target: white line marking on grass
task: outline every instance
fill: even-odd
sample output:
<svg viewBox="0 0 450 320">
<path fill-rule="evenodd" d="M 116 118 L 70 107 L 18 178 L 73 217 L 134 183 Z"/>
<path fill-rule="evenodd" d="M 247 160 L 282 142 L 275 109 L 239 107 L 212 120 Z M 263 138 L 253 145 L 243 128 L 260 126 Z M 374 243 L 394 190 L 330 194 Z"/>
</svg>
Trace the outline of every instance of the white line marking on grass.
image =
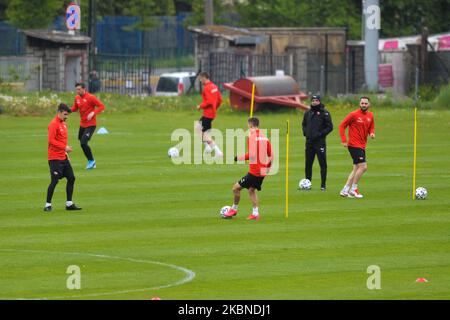
<svg viewBox="0 0 450 320">
<path fill-rule="evenodd" d="M 14 252 L 18 253 L 22 252 L 29 253 L 42 253 L 46 254 L 69 255 L 87 256 L 105 259 L 126 261 L 138 263 L 159 265 L 177 270 L 182 272 L 186 275 L 182 279 L 170 284 L 147 288 L 126 290 L 106 292 L 65 296 L 58 296 L 35 298 L 8 298 L 0 297 L 0 300 L 8 300 L 12 299 L 21 300 L 49 300 L 58 299 L 77 298 L 94 297 L 110 295 L 118 295 L 122 294 L 155 290 L 178 286 L 185 284 L 193 280 L 196 276 L 195 272 L 186 268 L 171 264 L 156 261 L 144 260 L 99 254 L 88 253 L 70 252 L 47 251 L 43 250 L 31 250 L 9 249 L 0 249 L 0 251 L 7 252 Z"/>
</svg>

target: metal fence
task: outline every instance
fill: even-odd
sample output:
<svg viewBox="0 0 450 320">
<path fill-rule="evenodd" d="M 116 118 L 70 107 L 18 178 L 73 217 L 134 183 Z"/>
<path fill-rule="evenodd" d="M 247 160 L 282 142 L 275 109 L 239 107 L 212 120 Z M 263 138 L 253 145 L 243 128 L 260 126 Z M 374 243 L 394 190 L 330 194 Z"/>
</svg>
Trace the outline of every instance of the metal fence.
<svg viewBox="0 0 450 320">
<path fill-rule="evenodd" d="M 137 29 L 129 30 L 133 25 L 139 22 L 139 18 L 135 17 L 106 17 L 101 21 L 97 23 L 96 45 L 99 53 L 118 54 L 127 54 L 142 55 L 149 54 L 156 49 L 167 48 L 189 49 L 192 54 L 194 53 L 194 39 L 192 34 L 184 27 L 184 21 L 188 15 L 180 14 L 176 16 L 171 16 L 155 17 L 155 27 L 149 30 L 141 30 Z"/>
<path fill-rule="evenodd" d="M 159 75 L 166 72 L 183 71 L 194 71 L 194 57 L 188 55 L 188 53 L 182 50 L 175 49 L 173 50 L 154 50 L 150 55 L 132 55 L 102 54 L 96 55 L 94 59 L 94 67 L 97 78 L 97 87 L 99 82 L 99 91 L 135 95 L 150 95 L 154 90 Z M 92 83 L 92 78 L 89 82 Z"/>
<path fill-rule="evenodd" d="M 274 74 L 276 70 L 283 70 L 287 74 L 292 74 L 293 63 L 292 59 L 293 55 L 265 55 L 245 54 L 221 52 L 214 52 L 209 54 L 208 66 L 202 66 L 202 69 L 209 70 L 211 78 L 214 82 L 220 85 L 225 82 L 233 82 L 238 79 L 243 77 L 264 76 Z"/>
<path fill-rule="evenodd" d="M 114 17 L 106 16 L 96 24 L 96 41 L 97 52 L 101 53 L 116 54 L 131 54 L 136 55 L 151 54 L 154 50 L 163 49 L 175 49 L 187 51 L 194 54 L 194 35 L 185 28 L 185 20 L 189 17 L 189 13 L 180 13 L 176 16 L 154 16 L 155 24 L 152 29 L 142 30 L 132 27 L 139 22 L 139 17 Z M 4 21 L 0 21 L 0 33 L 1 37 L 0 46 L 0 55 L 20 55 L 25 53 L 25 36 L 20 30 L 12 26 Z M 58 17 L 49 28 L 56 30 L 66 30 L 65 21 L 65 17 Z"/>
<path fill-rule="evenodd" d="M 0 20 L 0 33 L 1 37 L 0 46 L 0 56 L 11 55 L 19 55 L 24 54 L 25 50 L 25 36 L 21 33 L 19 29 L 15 28 L 8 24 Z"/>
<path fill-rule="evenodd" d="M 327 53 L 320 53 L 314 54 L 308 53 L 307 60 L 307 90 L 312 93 L 329 94 L 347 93 L 349 91 L 348 84 L 353 70 L 348 70 L 346 64 L 346 57 L 345 53 L 339 52 L 329 52 Z"/>
<path fill-rule="evenodd" d="M 242 77 L 261 76 L 274 75 L 277 70 L 282 70 L 287 75 L 293 76 L 299 83 L 301 79 L 306 79 L 306 88 L 301 89 L 315 93 L 325 93 L 334 94 L 347 92 L 349 79 L 351 70 L 347 70 L 346 65 L 346 57 L 345 53 L 312 54 L 307 54 L 306 61 L 303 69 L 299 71 L 300 75 L 294 72 L 294 66 L 298 63 L 297 58 L 301 62 L 302 57 L 297 57 L 297 54 L 273 55 L 268 54 L 262 55 L 217 52 L 209 54 L 208 69 L 214 82 L 220 84 L 227 82 L 233 82 Z"/>
<path fill-rule="evenodd" d="M 437 86 L 449 83 L 450 81 L 450 51 L 442 51 L 438 52 L 430 52 L 428 59 L 428 69 L 426 72 L 426 82 L 429 84 L 437 85 Z"/>
<path fill-rule="evenodd" d="M 141 56 L 119 55 L 105 55 L 97 55 L 95 61 L 96 73 L 97 73 L 100 86 L 100 91 L 124 94 L 139 95 L 146 95 L 151 93 L 150 78 L 152 70 L 150 57 Z M 92 79 L 89 80 L 90 84 L 92 84 Z M 92 88 L 89 89 L 93 92 Z"/>
<path fill-rule="evenodd" d="M 106 16 L 96 23 L 96 45 L 98 53 L 111 54 L 121 54 L 142 55 L 149 54 L 156 49 L 172 49 L 177 48 L 183 50 L 189 49 L 192 54 L 194 50 L 194 35 L 185 28 L 185 21 L 191 14 L 181 12 L 174 16 L 155 16 L 153 28 L 144 30 L 133 27 L 140 22 L 140 17 L 116 16 Z M 58 30 L 66 30 L 65 21 L 65 17 L 60 17 L 53 23 L 52 28 Z"/>
</svg>

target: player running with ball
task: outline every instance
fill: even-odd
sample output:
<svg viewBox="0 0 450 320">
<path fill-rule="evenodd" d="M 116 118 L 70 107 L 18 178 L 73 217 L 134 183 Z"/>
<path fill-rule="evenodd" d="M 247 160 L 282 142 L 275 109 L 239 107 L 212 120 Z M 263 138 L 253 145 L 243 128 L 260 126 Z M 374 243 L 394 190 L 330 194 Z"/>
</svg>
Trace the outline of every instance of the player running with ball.
<svg viewBox="0 0 450 320">
<path fill-rule="evenodd" d="M 243 188 L 248 189 L 253 208 L 252 214 L 247 217 L 247 220 L 259 220 L 258 198 L 257 197 L 256 190 L 260 191 L 264 178 L 268 173 L 272 163 L 273 157 L 271 145 L 269 139 L 260 132 L 258 118 L 248 118 L 249 136 L 247 139 L 247 144 L 248 152 L 242 156 L 236 156 L 233 160 L 238 161 L 249 160 L 250 171 L 238 182 L 233 185 L 234 201 L 232 207 L 222 216 L 225 218 L 231 218 L 237 215 L 238 205 L 240 201 L 240 193 Z"/>
<path fill-rule="evenodd" d="M 199 81 L 203 84 L 204 88 L 202 92 L 202 96 L 203 100 L 201 104 L 197 106 L 197 109 L 202 110 L 202 116 L 199 121 L 197 127 L 196 125 L 196 130 L 201 137 L 203 142 L 205 146 L 205 150 L 209 153 L 214 150 L 217 157 L 222 157 L 223 153 L 214 141 L 209 135 L 209 131 L 211 130 L 212 126 L 212 122 L 216 117 L 217 110 L 220 106 L 222 102 L 222 97 L 219 89 L 210 79 L 210 75 L 206 72 L 201 72 L 199 75 Z"/>
<path fill-rule="evenodd" d="M 368 97 L 360 97 L 360 109 L 352 112 L 343 120 L 339 127 L 342 144 L 343 146 L 348 148 L 350 154 L 353 160 L 353 169 L 349 176 L 345 186 L 340 193 L 341 197 L 359 198 L 363 198 L 363 195 L 358 192 L 358 183 L 363 174 L 367 171 L 366 155 L 365 150 L 367 142 L 367 137 L 370 136 L 373 140 L 375 137 L 375 131 L 373 113 L 368 111 L 370 105 L 370 101 Z M 347 141 L 345 131 L 348 126 L 349 128 L 349 140 Z"/>
</svg>

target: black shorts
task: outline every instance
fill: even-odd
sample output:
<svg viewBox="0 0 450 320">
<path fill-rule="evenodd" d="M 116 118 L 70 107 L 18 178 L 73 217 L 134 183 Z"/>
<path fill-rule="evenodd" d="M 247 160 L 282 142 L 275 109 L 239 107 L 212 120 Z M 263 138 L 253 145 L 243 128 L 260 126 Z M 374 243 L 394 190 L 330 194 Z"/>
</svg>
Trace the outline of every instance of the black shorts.
<svg viewBox="0 0 450 320">
<path fill-rule="evenodd" d="M 65 160 L 50 160 L 48 161 L 50 169 L 50 174 L 52 179 L 55 178 L 60 179 L 64 178 L 64 177 L 69 179 L 73 177 L 74 177 L 73 169 L 72 168 L 69 160 L 67 159 Z"/>
<path fill-rule="evenodd" d="M 202 132 L 205 132 L 211 129 L 212 127 L 212 123 L 213 119 L 205 117 L 201 117 L 199 121 L 202 127 Z"/>
<path fill-rule="evenodd" d="M 248 173 L 248 174 L 239 180 L 238 184 L 242 187 L 247 189 L 252 188 L 254 188 L 258 190 L 259 191 L 261 191 L 261 187 L 264 179 L 264 177 L 260 177 L 252 175 L 253 174 Z"/>
<path fill-rule="evenodd" d="M 353 164 L 365 163 L 366 162 L 366 158 L 365 149 L 352 147 L 348 147 L 349 152 L 353 160 Z"/>
<path fill-rule="evenodd" d="M 78 140 L 84 140 L 85 142 L 89 141 L 95 132 L 96 126 L 91 126 L 86 128 L 80 127 L 79 129 Z"/>
</svg>

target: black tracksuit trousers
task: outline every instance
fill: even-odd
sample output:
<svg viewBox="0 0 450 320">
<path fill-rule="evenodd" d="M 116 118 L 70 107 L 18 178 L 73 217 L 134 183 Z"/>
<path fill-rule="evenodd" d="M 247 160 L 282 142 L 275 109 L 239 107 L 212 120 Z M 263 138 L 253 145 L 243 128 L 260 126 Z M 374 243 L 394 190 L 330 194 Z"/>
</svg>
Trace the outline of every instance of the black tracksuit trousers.
<svg viewBox="0 0 450 320">
<path fill-rule="evenodd" d="M 323 141 L 318 143 L 306 143 L 305 148 L 305 176 L 308 180 L 312 181 L 312 169 L 315 157 L 317 155 L 321 170 L 321 187 L 326 187 L 327 170 L 326 151 L 326 145 Z"/>
</svg>

